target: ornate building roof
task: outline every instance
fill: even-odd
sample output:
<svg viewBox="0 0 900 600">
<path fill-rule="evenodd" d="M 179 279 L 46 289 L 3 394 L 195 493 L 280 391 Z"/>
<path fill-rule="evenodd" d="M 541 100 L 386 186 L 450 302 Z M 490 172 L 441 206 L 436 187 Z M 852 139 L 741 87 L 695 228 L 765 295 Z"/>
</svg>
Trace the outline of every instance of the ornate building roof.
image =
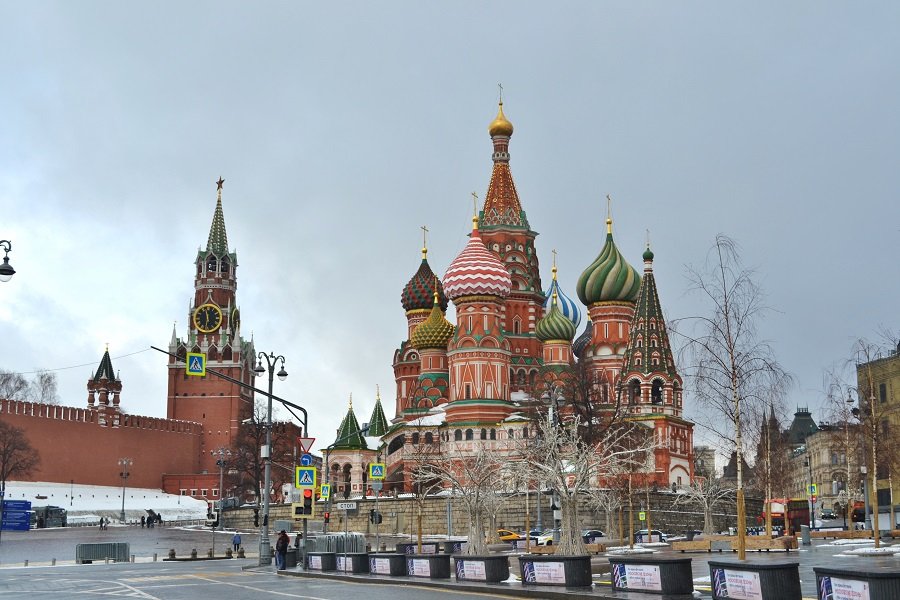
<svg viewBox="0 0 900 600">
<path fill-rule="evenodd" d="M 360 430 L 360 427 L 352 406 L 352 395 L 351 395 L 347 414 L 342 421 L 338 429 L 334 444 L 331 447 L 335 449 L 367 449 L 367 445 Z"/>
<path fill-rule="evenodd" d="M 585 270 L 580 277 L 577 284 L 577 294 L 584 305 L 590 306 L 596 303 L 614 301 L 634 303 L 637 297 L 641 281 L 640 275 L 623 257 L 616 246 L 612 234 L 612 218 L 607 218 L 607 234 L 605 243 L 599 255 Z"/>
<path fill-rule="evenodd" d="M 418 325 L 413 332 L 410 341 L 413 347 L 419 350 L 430 348 L 446 350 L 449 341 L 453 335 L 455 327 L 445 317 L 443 311 L 440 305 L 437 292 L 435 291 L 432 310 L 427 319 Z"/>
<path fill-rule="evenodd" d="M 432 297 L 436 287 L 438 293 L 441 309 L 446 311 L 449 302 L 437 277 L 430 267 L 427 260 L 427 248 L 423 246 L 422 253 L 422 260 L 419 268 L 403 289 L 401 296 L 401 303 L 405 311 L 422 310 L 429 310 L 432 305 Z"/>
<path fill-rule="evenodd" d="M 499 105 L 498 114 L 494 121 L 490 124 L 489 129 L 494 145 L 493 160 L 494 164 L 481 218 L 482 227 L 487 228 L 500 226 L 519 227 L 529 228 L 525 214 L 522 208 L 509 166 L 509 157 L 508 147 L 509 139 L 513 132 L 513 127 L 503 113 L 503 105 L 502 100 Z"/>
<path fill-rule="evenodd" d="M 589 319 L 584 330 L 573 343 L 572 349 L 575 356 L 579 359 L 581 359 L 583 353 L 588 344 L 590 344 L 593 330 L 593 322 Z"/>
<path fill-rule="evenodd" d="M 561 312 L 567 319 L 571 321 L 576 330 L 581 321 L 581 311 L 576 302 L 566 295 L 561 289 L 558 284 L 557 277 L 557 268 L 554 260 L 554 265 L 552 268 L 552 279 L 550 287 L 544 293 L 546 297 L 544 304 L 544 314 L 547 315 L 551 308 L 552 298 L 555 294 L 557 297 L 557 303 Z"/>
<path fill-rule="evenodd" d="M 211 226 L 206 250 L 220 256 L 228 253 L 228 244 L 222 205 L 222 186 L 225 180 L 221 178 L 216 182 L 218 187 L 217 192 L 217 202 Z"/>
<path fill-rule="evenodd" d="M 570 319 L 563 314 L 558 303 L 556 294 L 553 294 L 551 301 L 551 307 L 548 313 L 537 322 L 535 333 L 536 337 L 543 342 L 564 340 L 570 343 L 576 334 L 576 328 Z"/>
<path fill-rule="evenodd" d="M 454 259 L 444 276 L 443 281 L 444 293 L 452 300 L 465 296 L 486 295 L 504 297 L 508 296 L 511 290 L 512 283 L 510 275 L 503 263 L 485 247 L 478 230 L 478 218 L 476 215 L 473 219 L 473 229 L 469 241 L 461 253 Z"/>
<path fill-rule="evenodd" d="M 376 395 L 376 403 L 369 421 L 369 429 L 366 435 L 368 437 L 380 437 L 385 435 L 388 430 L 388 424 L 383 409 L 380 397 L 380 390 L 377 390 Z"/>
<path fill-rule="evenodd" d="M 664 373 L 672 380 L 679 380 L 659 299 L 652 267 L 653 253 L 648 247 L 643 256 L 645 263 L 644 273 L 637 297 L 628 346 L 625 352 L 623 373 L 638 372 L 647 375 L 651 373 Z"/>
<path fill-rule="evenodd" d="M 111 360 L 107 347 L 101 360 L 101 362 L 96 372 L 93 377 L 93 382 L 98 382 L 104 379 L 111 381 L 116 381 L 117 379 L 112 367 Z"/>
</svg>

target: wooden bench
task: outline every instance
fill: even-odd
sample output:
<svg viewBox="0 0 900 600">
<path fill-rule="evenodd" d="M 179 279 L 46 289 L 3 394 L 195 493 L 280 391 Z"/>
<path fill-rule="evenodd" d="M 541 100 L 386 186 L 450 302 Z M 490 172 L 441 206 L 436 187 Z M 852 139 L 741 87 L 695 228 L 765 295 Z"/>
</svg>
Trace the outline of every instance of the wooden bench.
<svg viewBox="0 0 900 600">
<path fill-rule="evenodd" d="M 746 549 L 758 551 L 782 550 L 789 551 L 797 548 L 797 542 L 796 538 L 788 536 L 776 538 L 768 538 L 764 536 L 748 536 L 746 539 Z"/>
<path fill-rule="evenodd" d="M 605 552 L 606 548 L 604 544 L 598 543 L 592 544 L 585 544 L 585 547 L 588 553 L 593 554 L 600 554 Z"/>
<path fill-rule="evenodd" d="M 531 546 L 530 553 L 535 554 L 547 555 L 555 553 L 557 546 L 550 545 L 548 546 Z"/>
<path fill-rule="evenodd" d="M 698 551 L 711 552 L 711 539 L 699 539 L 701 540 L 683 541 L 676 541 L 672 542 L 672 550 L 682 552 L 690 551 Z"/>
<path fill-rule="evenodd" d="M 811 538 L 818 539 L 827 539 L 831 538 L 836 539 L 866 539 L 872 537 L 872 530 L 816 530 L 810 532 Z"/>
</svg>

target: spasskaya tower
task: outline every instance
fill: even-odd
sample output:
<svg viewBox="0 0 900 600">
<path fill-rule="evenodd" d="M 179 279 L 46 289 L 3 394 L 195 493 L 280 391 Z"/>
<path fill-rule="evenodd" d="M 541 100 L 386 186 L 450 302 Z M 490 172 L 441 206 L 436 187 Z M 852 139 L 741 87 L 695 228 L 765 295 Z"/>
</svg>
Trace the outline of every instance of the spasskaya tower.
<svg viewBox="0 0 900 600">
<path fill-rule="evenodd" d="M 167 418 L 197 422 L 203 426 L 203 435 L 200 447 L 199 472 L 216 472 L 216 458 L 210 454 L 215 449 L 232 447 L 242 420 L 252 416 L 253 400 L 252 393 L 231 382 L 213 375 L 198 377 L 185 375 L 184 360 L 187 352 L 201 352 L 207 354 L 207 367 L 252 386 L 254 382 L 253 362 L 255 357 L 253 341 L 242 339 L 240 329 L 240 314 L 236 300 L 236 279 L 237 260 L 235 251 L 229 251 L 222 204 L 222 191 L 224 179 L 217 180 L 217 200 L 205 250 L 199 249 L 195 259 L 194 295 L 188 308 L 186 337 L 179 338 L 174 326 L 168 352 L 178 355 L 180 360 L 169 359 Z"/>
</svg>

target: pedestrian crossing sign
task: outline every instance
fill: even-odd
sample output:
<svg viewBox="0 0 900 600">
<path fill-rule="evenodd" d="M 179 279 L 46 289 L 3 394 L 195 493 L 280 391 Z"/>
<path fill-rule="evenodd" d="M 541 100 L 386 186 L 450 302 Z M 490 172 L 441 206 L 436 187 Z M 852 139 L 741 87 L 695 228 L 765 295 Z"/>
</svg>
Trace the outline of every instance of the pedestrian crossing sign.
<svg viewBox="0 0 900 600">
<path fill-rule="evenodd" d="M 330 499 L 330 484 L 322 484 L 320 490 L 320 495 L 321 499 L 326 500 Z"/>
<path fill-rule="evenodd" d="M 369 465 L 369 473 L 368 478 L 374 480 L 383 480 L 385 477 L 385 470 L 386 472 L 385 464 L 381 463 L 373 463 Z"/>
<path fill-rule="evenodd" d="M 202 353 L 187 353 L 186 358 L 186 375 L 191 376 L 199 376 L 203 377 L 206 376 L 206 354 Z"/>
<path fill-rule="evenodd" d="M 316 468 L 312 466 L 297 466 L 295 474 L 295 488 L 315 488 L 317 479 L 316 474 Z"/>
</svg>

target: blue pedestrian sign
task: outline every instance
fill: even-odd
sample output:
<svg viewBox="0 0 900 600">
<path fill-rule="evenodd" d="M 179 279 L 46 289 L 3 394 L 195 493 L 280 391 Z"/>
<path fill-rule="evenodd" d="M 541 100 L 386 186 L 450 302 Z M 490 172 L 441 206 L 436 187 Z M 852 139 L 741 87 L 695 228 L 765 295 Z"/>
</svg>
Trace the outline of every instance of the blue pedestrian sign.
<svg viewBox="0 0 900 600">
<path fill-rule="evenodd" d="M 300 464 L 303 466 L 311 466 L 312 464 L 312 455 L 307 453 L 306 453 L 301 456 L 300 460 Z"/>
<path fill-rule="evenodd" d="M 202 353 L 187 353 L 186 360 L 186 366 L 185 371 L 187 376 L 199 376 L 203 377 L 206 376 L 206 354 Z"/>
<path fill-rule="evenodd" d="M 378 480 L 383 480 L 385 477 L 385 472 L 386 468 L 384 463 L 373 463 L 369 465 L 369 479 Z"/>
<path fill-rule="evenodd" d="M 330 497 L 330 484 L 322 484 L 320 491 L 320 497 L 324 500 L 328 500 Z"/>
<path fill-rule="evenodd" d="M 311 466 L 297 466 L 295 474 L 295 488 L 315 488 L 317 480 L 316 473 L 316 468 Z"/>
</svg>

